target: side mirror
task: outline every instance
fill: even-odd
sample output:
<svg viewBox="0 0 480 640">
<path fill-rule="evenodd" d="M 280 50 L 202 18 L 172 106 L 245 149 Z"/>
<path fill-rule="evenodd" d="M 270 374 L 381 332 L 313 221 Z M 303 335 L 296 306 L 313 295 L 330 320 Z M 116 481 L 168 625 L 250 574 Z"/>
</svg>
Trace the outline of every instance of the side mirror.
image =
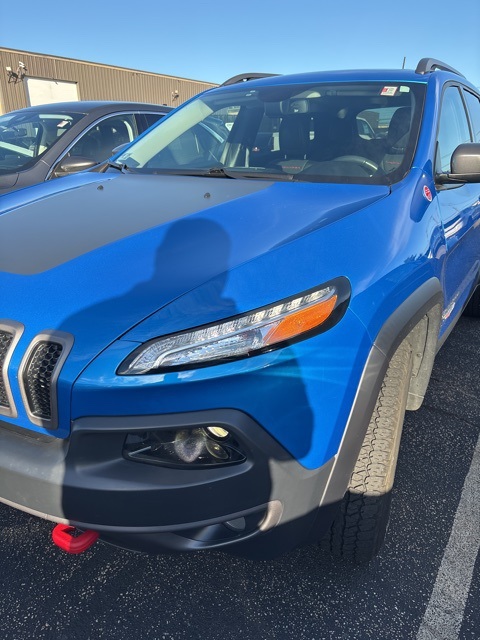
<svg viewBox="0 0 480 640">
<path fill-rule="evenodd" d="M 56 167 L 53 173 L 53 177 L 60 177 L 72 174 L 78 172 L 90 169 L 99 163 L 94 159 L 81 156 L 65 157 Z"/>
<path fill-rule="evenodd" d="M 437 174 L 435 178 L 436 182 L 440 184 L 457 183 L 480 183 L 480 143 L 465 143 L 458 146 L 452 155 L 451 162 L 451 173 Z"/>
</svg>

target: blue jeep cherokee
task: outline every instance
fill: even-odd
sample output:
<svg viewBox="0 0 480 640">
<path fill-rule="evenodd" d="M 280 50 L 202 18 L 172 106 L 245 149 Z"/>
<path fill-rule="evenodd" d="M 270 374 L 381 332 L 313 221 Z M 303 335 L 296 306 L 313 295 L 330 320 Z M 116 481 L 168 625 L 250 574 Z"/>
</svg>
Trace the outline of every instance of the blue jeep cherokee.
<svg viewBox="0 0 480 640">
<path fill-rule="evenodd" d="M 3 196 L 0 224 L 0 491 L 2 502 L 60 524 L 64 547 L 73 527 L 128 549 L 151 551 L 220 549 L 249 557 L 272 557 L 301 544 L 321 539 L 334 553 L 361 561 L 374 556 L 384 538 L 405 409 L 420 408 L 437 352 L 464 310 L 479 316 L 480 234 L 480 96 L 457 71 L 438 61 L 424 58 L 415 70 L 325 72 L 285 76 L 240 76 L 189 101 L 95 172 L 88 172 Z"/>
</svg>

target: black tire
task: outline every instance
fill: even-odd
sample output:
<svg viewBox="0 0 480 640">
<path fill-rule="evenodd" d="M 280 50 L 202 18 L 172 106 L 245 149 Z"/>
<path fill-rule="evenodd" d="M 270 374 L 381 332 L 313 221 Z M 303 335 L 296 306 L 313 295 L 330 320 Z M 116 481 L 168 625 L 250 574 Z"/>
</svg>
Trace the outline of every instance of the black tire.
<svg viewBox="0 0 480 640">
<path fill-rule="evenodd" d="M 328 533 L 322 542 L 322 546 L 338 557 L 347 558 L 359 563 L 371 560 L 378 552 L 383 543 L 389 520 L 391 497 L 404 418 L 412 365 L 412 351 L 408 342 L 404 341 L 397 350 L 390 363 L 377 400 L 348 488 L 336 517 Z"/>
<path fill-rule="evenodd" d="M 464 310 L 464 315 L 472 317 L 480 317 L 480 285 L 475 291 L 466 306 Z"/>
</svg>

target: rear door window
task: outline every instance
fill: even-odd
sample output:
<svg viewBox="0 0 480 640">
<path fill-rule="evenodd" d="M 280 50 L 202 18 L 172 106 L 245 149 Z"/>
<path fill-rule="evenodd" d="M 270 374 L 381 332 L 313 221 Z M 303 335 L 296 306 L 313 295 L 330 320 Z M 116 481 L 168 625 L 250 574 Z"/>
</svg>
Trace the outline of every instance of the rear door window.
<svg viewBox="0 0 480 640">
<path fill-rule="evenodd" d="M 151 126 L 158 122 L 164 115 L 160 113 L 146 113 L 142 114 L 137 114 L 137 119 L 139 127 L 139 133 L 144 131 Z"/>
<path fill-rule="evenodd" d="M 470 117 L 471 127 L 472 125 L 473 140 L 476 142 L 480 142 L 480 99 L 475 95 L 468 91 L 464 91 L 464 94 L 467 105 L 468 110 Z"/>
</svg>

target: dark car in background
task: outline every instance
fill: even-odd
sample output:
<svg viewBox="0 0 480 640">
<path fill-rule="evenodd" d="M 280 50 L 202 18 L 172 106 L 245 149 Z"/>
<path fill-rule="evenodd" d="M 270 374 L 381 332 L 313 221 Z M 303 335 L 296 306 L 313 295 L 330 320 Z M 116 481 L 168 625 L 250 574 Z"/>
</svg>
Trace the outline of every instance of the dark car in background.
<svg viewBox="0 0 480 640">
<path fill-rule="evenodd" d="M 80 101 L 35 106 L 14 111 L 0 116 L 0 194 L 89 168 L 108 158 L 117 147 L 130 142 L 173 108 L 162 105 L 130 102 Z"/>
</svg>

